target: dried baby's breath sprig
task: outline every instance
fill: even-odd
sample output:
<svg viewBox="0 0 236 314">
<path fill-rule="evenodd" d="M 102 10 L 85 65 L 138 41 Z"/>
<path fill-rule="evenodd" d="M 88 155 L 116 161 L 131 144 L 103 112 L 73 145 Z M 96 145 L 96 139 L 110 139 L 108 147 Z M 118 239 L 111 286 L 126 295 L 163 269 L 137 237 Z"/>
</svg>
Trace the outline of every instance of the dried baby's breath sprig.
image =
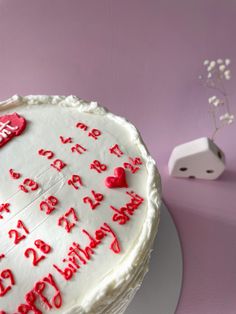
<svg viewBox="0 0 236 314">
<path fill-rule="evenodd" d="M 229 99 L 225 87 L 225 81 L 231 80 L 231 71 L 229 67 L 231 63 L 231 59 L 220 59 L 215 60 L 204 60 L 203 64 L 205 72 L 204 75 L 200 75 L 199 78 L 203 83 L 205 87 L 215 90 L 218 95 L 213 95 L 208 98 L 208 103 L 210 106 L 210 112 L 213 118 L 214 130 L 211 139 L 214 141 L 216 133 L 225 126 L 230 124 L 234 122 L 234 115 L 231 113 Z"/>
</svg>

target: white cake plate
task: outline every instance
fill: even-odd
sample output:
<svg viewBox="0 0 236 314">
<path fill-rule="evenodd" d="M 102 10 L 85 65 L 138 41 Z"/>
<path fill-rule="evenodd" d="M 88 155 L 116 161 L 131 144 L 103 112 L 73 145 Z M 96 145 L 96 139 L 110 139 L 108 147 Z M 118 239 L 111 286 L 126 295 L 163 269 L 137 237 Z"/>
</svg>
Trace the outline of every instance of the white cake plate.
<svg viewBox="0 0 236 314">
<path fill-rule="evenodd" d="M 177 306 L 181 291 L 182 284 L 183 266 L 182 252 L 179 237 L 173 221 L 165 205 L 163 203 L 161 210 L 161 219 L 158 234 L 155 243 L 151 258 L 150 268 L 141 287 L 130 304 L 125 314 L 174 314 Z"/>
</svg>

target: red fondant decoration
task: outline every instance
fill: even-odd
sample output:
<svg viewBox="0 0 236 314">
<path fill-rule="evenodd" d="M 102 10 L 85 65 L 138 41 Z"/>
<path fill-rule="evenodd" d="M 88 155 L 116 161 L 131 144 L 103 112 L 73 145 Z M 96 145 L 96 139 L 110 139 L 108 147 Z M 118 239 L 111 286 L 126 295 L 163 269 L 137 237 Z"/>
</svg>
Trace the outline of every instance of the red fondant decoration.
<svg viewBox="0 0 236 314">
<path fill-rule="evenodd" d="M 26 126 L 26 120 L 22 117 L 17 114 L 18 113 L 12 113 L 14 114 L 5 115 L 0 117 L 0 147 L 1 147 L 11 140 L 13 137 L 18 136 L 23 132 Z"/>
<path fill-rule="evenodd" d="M 124 168 L 120 167 L 114 169 L 114 176 L 107 177 L 105 180 L 105 185 L 109 188 L 117 188 L 128 187 L 126 180 L 126 176 Z"/>
</svg>

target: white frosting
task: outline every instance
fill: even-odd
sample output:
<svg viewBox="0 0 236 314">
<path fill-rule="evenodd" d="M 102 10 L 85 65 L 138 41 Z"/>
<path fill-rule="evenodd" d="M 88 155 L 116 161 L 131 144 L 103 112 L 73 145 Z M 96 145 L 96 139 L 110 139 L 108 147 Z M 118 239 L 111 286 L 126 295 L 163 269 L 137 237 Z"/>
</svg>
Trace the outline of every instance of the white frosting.
<svg viewBox="0 0 236 314">
<path fill-rule="evenodd" d="M 0 104 L 0 115 L 16 112 L 27 120 L 27 128 L 19 137 L 15 137 L 0 150 L 1 161 L 0 168 L 0 203 L 10 203 L 11 213 L 3 213 L 4 219 L 0 220 L 0 252 L 7 256 L 0 261 L 0 271 L 7 268 L 11 269 L 15 277 L 16 284 L 4 297 L 0 298 L 0 310 L 4 310 L 8 313 L 17 313 L 17 308 L 21 303 L 25 303 L 24 297 L 27 292 L 33 289 L 35 282 L 52 273 L 62 293 L 63 303 L 62 308 L 49 310 L 39 305 L 43 313 L 65 313 L 69 314 L 96 313 L 110 314 L 123 313 L 142 281 L 143 277 L 147 270 L 151 247 L 157 231 L 160 205 L 160 178 L 154 161 L 146 149 L 136 128 L 123 118 L 116 116 L 94 102 L 86 102 L 74 96 L 65 97 L 59 96 L 15 96 Z M 104 222 L 108 223 L 119 239 L 122 251 L 116 255 L 109 247 L 113 239 L 111 234 L 107 235 L 88 263 L 77 271 L 72 280 L 66 281 L 51 265 L 55 264 L 64 269 L 67 265 L 61 261 L 67 256 L 68 249 L 73 241 L 79 242 L 83 248 L 89 243 L 88 239 L 81 231 L 82 227 L 93 234 Z M 125 171 L 129 188 L 108 189 L 104 183 L 105 178 L 112 175 L 115 168 L 128 161 L 128 157 L 141 157 L 143 164 L 135 174 Z M 134 190 L 138 195 L 143 197 L 144 201 L 125 225 L 120 225 L 112 220 L 113 212 L 109 205 L 119 208 L 129 202 L 130 198 L 124 191 Z M 34 246 L 33 241 L 39 238 L 50 244 L 52 251 L 36 268 L 24 255 L 25 248 Z M 76 209 L 79 219 L 71 233 L 66 233 L 65 229 L 57 225 L 57 220 L 70 206 Z M 15 228 L 19 218 L 23 221 L 31 233 L 16 246 L 8 236 L 8 231 Z M 55 157 L 62 160 L 68 165 L 60 173 L 50 166 L 51 161 L 37 153 L 40 148 L 54 151 Z M 59 198 L 58 208 L 50 216 L 39 210 L 39 203 L 51 194 Z M 100 206 L 93 211 L 82 200 L 84 196 L 91 194 L 91 190 L 102 193 L 105 197 Z M 39 183 L 40 188 L 34 192 L 24 193 L 18 187 L 26 177 L 31 178 Z M 97 128 L 103 133 L 97 141 L 88 136 L 86 132 L 75 127 L 77 122 L 83 122 L 91 128 Z M 79 174 L 85 185 L 77 191 L 66 183 L 72 174 Z M 98 173 L 88 167 L 95 158 L 108 166 L 107 172 Z M 124 153 L 120 158 L 110 154 L 108 149 L 117 143 Z M 88 150 L 83 154 L 71 153 L 71 147 L 78 142 Z M 11 179 L 8 172 L 12 168 L 23 175 L 19 180 Z M 62 144 L 59 139 L 60 135 L 73 138 L 73 144 Z"/>
</svg>

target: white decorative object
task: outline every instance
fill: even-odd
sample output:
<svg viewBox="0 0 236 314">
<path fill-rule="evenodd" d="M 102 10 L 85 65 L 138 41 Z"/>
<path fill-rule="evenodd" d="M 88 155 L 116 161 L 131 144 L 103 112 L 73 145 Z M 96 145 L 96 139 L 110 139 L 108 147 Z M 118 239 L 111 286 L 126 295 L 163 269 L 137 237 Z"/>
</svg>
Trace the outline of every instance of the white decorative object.
<svg viewBox="0 0 236 314">
<path fill-rule="evenodd" d="M 225 158 L 224 154 L 214 142 L 210 139 L 203 137 L 190 142 L 185 143 L 181 145 L 175 147 L 170 157 L 168 166 L 170 175 L 176 177 L 205 179 L 212 180 L 217 179 L 221 175 L 225 168 Z"/>
<path fill-rule="evenodd" d="M 209 89 L 213 89 L 215 93 L 214 95 L 209 95 L 208 100 L 210 107 L 209 111 L 213 119 L 214 129 L 210 138 L 204 137 L 175 147 L 170 157 L 168 166 L 170 175 L 177 177 L 208 179 L 212 180 L 217 178 L 221 175 L 225 168 L 225 159 L 224 154 L 222 151 L 214 142 L 216 134 L 224 127 L 233 123 L 235 118 L 231 111 L 228 96 L 223 81 L 231 79 L 231 72 L 229 68 L 231 61 L 230 59 L 222 59 L 220 58 L 216 60 L 204 60 L 203 65 L 205 69 L 205 74 L 199 76 L 199 79 L 203 81 L 204 86 Z"/>
<path fill-rule="evenodd" d="M 231 63 L 231 60 L 226 58 L 225 60 L 218 58 L 220 59 L 210 61 L 206 59 L 203 63 L 205 70 L 205 74 L 199 76 L 203 83 L 203 85 L 209 89 L 213 89 L 216 95 L 212 95 L 208 99 L 208 103 L 210 106 L 210 113 L 212 117 L 213 121 L 214 129 L 213 133 L 210 138 L 214 141 L 215 137 L 219 130 L 233 122 L 235 117 L 231 112 L 230 105 L 227 93 L 225 87 L 225 81 L 231 80 L 231 71 L 229 67 Z"/>
</svg>

